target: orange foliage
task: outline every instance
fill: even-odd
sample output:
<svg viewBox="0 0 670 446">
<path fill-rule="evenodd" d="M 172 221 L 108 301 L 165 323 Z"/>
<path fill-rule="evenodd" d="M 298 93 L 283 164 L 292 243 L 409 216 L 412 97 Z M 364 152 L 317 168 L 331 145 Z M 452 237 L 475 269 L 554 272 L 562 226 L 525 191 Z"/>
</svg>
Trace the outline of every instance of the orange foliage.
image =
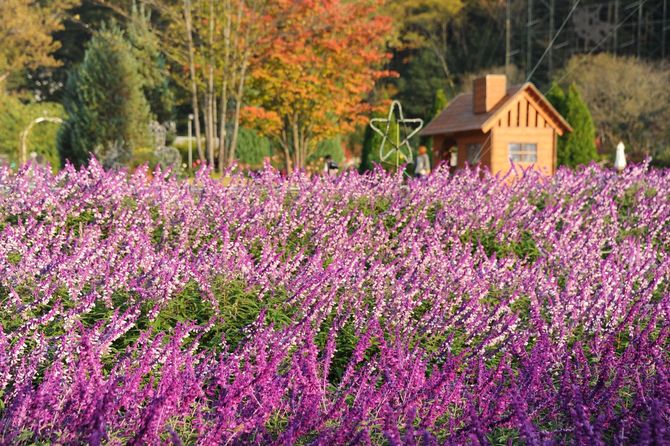
<svg viewBox="0 0 670 446">
<path fill-rule="evenodd" d="M 377 14 L 381 2 L 377 0 L 348 1 L 344 0 L 270 0 L 263 19 L 275 30 L 268 34 L 251 73 L 258 95 L 252 99 L 257 108 L 244 114 L 257 125 L 265 118 L 273 121 L 272 125 L 259 128 L 265 133 L 275 137 L 287 151 L 294 153 L 296 166 L 303 167 L 310 149 L 316 141 L 349 131 L 367 118 L 372 107 L 364 101 L 377 80 L 394 74 L 381 69 L 390 56 L 385 51 L 385 43 L 392 26 L 390 18 Z"/>
</svg>

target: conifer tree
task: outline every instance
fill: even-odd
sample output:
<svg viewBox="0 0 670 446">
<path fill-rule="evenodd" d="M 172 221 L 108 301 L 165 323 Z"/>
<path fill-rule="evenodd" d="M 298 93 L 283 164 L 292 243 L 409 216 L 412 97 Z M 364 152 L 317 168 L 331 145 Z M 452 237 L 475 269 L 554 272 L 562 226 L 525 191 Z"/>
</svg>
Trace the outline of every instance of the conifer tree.
<svg viewBox="0 0 670 446">
<path fill-rule="evenodd" d="M 371 170 L 372 166 L 372 154 L 375 137 L 376 134 L 369 124 L 365 128 L 364 137 L 362 147 L 361 160 L 359 168 L 359 172 L 362 173 Z"/>
<path fill-rule="evenodd" d="M 373 170 L 376 164 L 380 165 L 385 169 L 391 171 L 395 171 L 395 160 L 394 156 L 389 157 L 383 162 L 380 155 L 380 148 L 383 138 L 379 134 L 374 131 L 368 123 L 364 135 L 361 159 L 361 163 L 358 171 L 363 172 Z M 395 116 L 393 116 L 388 133 L 390 138 L 397 134 L 398 129 L 398 125 L 395 120 Z M 388 140 L 385 144 L 385 151 L 392 151 L 392 141 Z M 400 151 L 399 163 L 403 164 L 407 161 Z M 372 117 L 382 117 L 386 118 L 386 116 L 378 113 Z M 403 137 L 401 133 L 401 138 Z"/>
<path fill-rule="evenodd" d="M 142 82 L 142 90 L 149 104 L 151 111 L 159 122 L 164 122 L 174 119 L 174 92 L 170 89 L 169 76 L 170 76 L 165 59 L 160 47 L 161 43 L 151 28 L 151 13 L 141 4 L 133 3 L 130 20 L 127 29 L 127 38 L 133 55 L 137 62 L 138 69 Z"/>
<path fill-rule="evenodd" d="M 566 119 L 574 131 L 565 134 L 558 139 L 557 164 L 572 167 L 587 163 L 598 158 L 595 145 L 595 129 L 591 115 L 574 84 L 570 85 L 566 94 L 557 84 L 553 83 L 546 97 L 561 115 Z"/>
<path fill-rule="evenodd" d="M 587 164 L 598 157 L 595 145 L 595 129 L 590 112 L 574 84 L 571 84 L 568 89 L 565 102 L 565 117 L 573 129 L 573 131 L 562 136 L 563 141 L 564 151 L 569 154 L 569 158 L 565 164 L 574 167 L 583 164 Z"/>
<path fill-rule="evenodd" d="M 129 45 L 125 40 L 122 32 L 116 27 L 102 29 L 89 42 L 83 62 L 69 74 L 63 102 L 68 118 L 61 128 L 58 144 L 62 162 L 69 160 L 76 165 L 84 164 L 93 152 L 104 155 L 106 149 L 113 146 L 117 152 L 120 144 L 123 146 L 126 158 L 130 156 L 131 148 L 150 145 L 148 125 L 151 119 L 149 107 L 142 91 L 143 82 L 138 72 L 138 67 Z"/>
<path fill-rule="evenodd" d="M 431 118 L 437 117 L 446 107 L 448 103 L 448 100 L 445 93 L 444 89 L 440 88 L 436 90 L 434 100 L 432 114 Z"/>
<path fill-rule="evenodd" d="M 545 96 L 546 98 L 559 113 L 563 116 L 565 116 L 565 102 L 566 100 L 565 93 L 561 87 L 553 81 L 550 88 L 547 92 Z"/>
</svg>

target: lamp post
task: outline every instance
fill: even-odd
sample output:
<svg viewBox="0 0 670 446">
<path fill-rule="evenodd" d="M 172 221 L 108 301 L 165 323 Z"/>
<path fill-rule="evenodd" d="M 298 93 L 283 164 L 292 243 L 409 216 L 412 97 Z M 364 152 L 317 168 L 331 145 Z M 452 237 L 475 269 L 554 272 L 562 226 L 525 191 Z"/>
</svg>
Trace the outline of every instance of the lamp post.
<svg viewBox="0 0 670 446">
<path fill-rule="evenodd" d="M 189 170 L 193 170 L 192 148 L 192 123 L 194 119 L 194 115 L 189 113 L 188 118 L 188 156 Z"/>
<path fill-rule="evenodd" d="M 620 141 L 617 146 L 615 159 L 614 166 L 620 173 L 625 169 L 627 163 L 626 162 L 625 154 L 624 152 L 625 148 L 624 143 Z"/>
</svg>

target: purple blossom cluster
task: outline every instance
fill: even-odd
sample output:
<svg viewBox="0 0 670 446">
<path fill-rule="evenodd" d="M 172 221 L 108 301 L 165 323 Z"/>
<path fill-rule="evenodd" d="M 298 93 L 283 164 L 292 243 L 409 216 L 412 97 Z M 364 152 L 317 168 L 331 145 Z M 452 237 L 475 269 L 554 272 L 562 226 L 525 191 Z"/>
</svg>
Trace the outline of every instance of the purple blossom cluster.
<svg viewBox="0 0 670 446">
<path fill-rule="evenodd" d="M 299 172 L 285 179 L 269 167 L 252 181 L 236 175 L 226 187 L 201 171 L 192 185 L 161 173 L 106 171 L 94 162 L 79 171 L 69 167 L 54 175 L 36 166 L 0 171 L 0 444 L 322 444 L 529 444 L 670 444 L 670 172 L 635 166 L 620 174 L 593 166 L 576 171 L 561 170 L 550 179 L 530 171 L 513 182 L 476 171 L 449 172 L 439 169 L 427 179 L 409 180 L 382 172 L 310 178 Z"/>
</svg>

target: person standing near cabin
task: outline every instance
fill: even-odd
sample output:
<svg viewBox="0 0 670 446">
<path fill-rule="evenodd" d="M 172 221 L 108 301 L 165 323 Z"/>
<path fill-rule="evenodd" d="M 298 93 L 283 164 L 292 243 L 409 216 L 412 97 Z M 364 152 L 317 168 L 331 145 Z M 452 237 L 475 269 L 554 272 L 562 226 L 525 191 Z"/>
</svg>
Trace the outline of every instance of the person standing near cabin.
<svg viewBox="0 0 670 446">
<path fill-rule="evenodd" d="M 415 176 L 421 178 L 425 177 L 430 174 L 430 160 L 428 156 L 426 146 L 420 146 L 418 150 L 418 154 L 415 169 Z"/>
</svg>

